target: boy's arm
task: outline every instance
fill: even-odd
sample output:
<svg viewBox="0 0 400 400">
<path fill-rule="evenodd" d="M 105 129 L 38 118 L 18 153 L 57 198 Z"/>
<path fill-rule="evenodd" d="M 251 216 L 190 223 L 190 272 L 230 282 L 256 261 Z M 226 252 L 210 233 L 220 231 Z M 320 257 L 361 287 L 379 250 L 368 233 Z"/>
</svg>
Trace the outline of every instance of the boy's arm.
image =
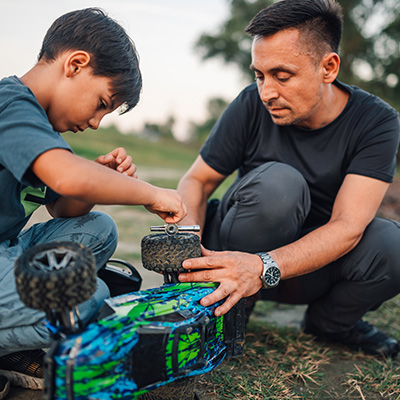
<svg viewBox="0 0 400 400">
<path fill-rule="evenodd" d="M 54 202 L 46 205 L 46 207 L 51 216 L 56 217 L 74 217 L 86 214 L 93 208 L 94 204 L 90 204 L 72 199 L 67 197 L 60 197 Z M 132 163 L 132 159 L 126 152 L 125 148 L 117 148 L 105 155 L 100 156 L 94 161 L 115 170 L 125 175 L 132 177 L 137 178 L 136 171 L 136 165 Z"/>
<path fill-rule="evenodd" d="M 58 216 L 64 213 L 70 214 L 86 207 L 86 213 L 95 204 L 144 205 L 149 211 L 157 214 L 168 223 L 175 223 L 181 220 L 186 214 L 186 208 L 179 194 L 173 190 L 159 188 L 109 168 L 96 162 L 90 161 L 75 155 L 64 149 L 52 149 L 42 154 L 33 162 L 31 169 L 44 184 L 62 196 L 50 208 L 54 216 Z"/>
</svg>

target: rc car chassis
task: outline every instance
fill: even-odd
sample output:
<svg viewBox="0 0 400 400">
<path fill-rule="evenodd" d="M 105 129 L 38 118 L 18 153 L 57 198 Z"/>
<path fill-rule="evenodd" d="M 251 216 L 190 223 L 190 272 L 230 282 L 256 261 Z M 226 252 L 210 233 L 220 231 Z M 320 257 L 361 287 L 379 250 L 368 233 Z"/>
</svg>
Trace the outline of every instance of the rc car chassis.
<svg viewBox="0 0 400 400">
<path fill-rule="evenodd" d="M 119 295 L 107 300 L 98 320 L 84 326 L 80 321 L 77 305 L 92 296 L 96 286 L 96 269 L 92 253 L 82 245 L 69 242 L 57 242 L 33 247 L 24 253 L 16 262 L 15 271 L 18 292 L 27 306 L 44 311 L 52 338 L 51 346 L 45 358 L 45 400 L 100 400 L 149 398 L 163 387 L 176 381 L 185 384 L 193 381 L 193 377 L 207 372 L 219 365 L 224 358 L 241 355 L 244 341 L 244 309 L 242 301 L 225 316 L 216 317 L 213 312 L 218 304 L 208 307 L 202 307 L 199 300 L 217 288 L 215 283 L 166 283 L 162 287 Z M 173 235 L 167 233 L 170 244 L 157 252 L 151 247 L 142 247 L 142 255 L 148 251 L 152 255 L 146 258 L 148 264 L 152 257 L 158 261 L 150 269 L 159 268 L 168 281 L 176 278 L 167 275 L 178 273 L 182 261 L 188 257 L 180 243 L 182 238 L 191 236 L 177 232 Z M 183 250 L 176 253 L 169 262 L 160 268 L 162 261 L 161 252 L 173 252 L 173 248 L 177 243 Z M 193 399 L 193 387 L 184 398 L 181 391 L 179 397 L 161 395 L 163 399 Z M 190 257 L 198 256 L 198 252 L 189 245 Z M 118 260 L 126 269 L 135 270 L 128 263 Z M 166 238 L 157 237 L 155 243 L 165 242 Z M 153 239 L 144 238 L 145 244 Z M 135 282 L 140 287 L 140 277 Z"/>
</svg>

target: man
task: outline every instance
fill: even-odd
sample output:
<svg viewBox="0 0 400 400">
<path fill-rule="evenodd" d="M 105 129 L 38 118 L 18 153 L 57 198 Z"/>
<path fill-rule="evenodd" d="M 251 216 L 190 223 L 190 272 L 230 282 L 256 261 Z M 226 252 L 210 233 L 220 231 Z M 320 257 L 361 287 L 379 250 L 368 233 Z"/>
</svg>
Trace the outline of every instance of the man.
<svg viewBox="0 0 400 400">
<path fill-rule="evenodd" d="M 251 69 L 255 72 L 256 83 L 245 88 L 226 110 L 215 126 L 193 165 L 180 182 L 178 188 L 188 208 L 188 215 L 183 222 L 205 226 L 202 233 L 203 257 L 185 261 L 184 266 L 192 273 L 180 275 L 180 281 L 212 281 L 221 283 L 216 291 L 201 300 L 204 306 L 226 298 L 225 302 L 214 311 L 217 315 L 225 313 L 241 298 L 257 294 L 257 298 L 297 304 L 308 304 L 304 329 L 323 341 L 335 341 L 370 354 L 396 357 L 399 350 L 399 344 L 362 319 L 363 315 L 400 292 L 399 223 L 377 218 L 376 213 L 394 174 L 399 135 L 399 121 L 397 112 L 378 98 L 354 87 L 336 81 L 340 64 L 338 53 L 342 29 L 341 7 L 333 0 L 282 0 L 263 10 L 253 18 L 246 30 L 253 38 Z M 224 179 L 237 169 L 238 177 L 219 204 L 210 201 L 206 212 L 207 200 Z"/>
</svg>

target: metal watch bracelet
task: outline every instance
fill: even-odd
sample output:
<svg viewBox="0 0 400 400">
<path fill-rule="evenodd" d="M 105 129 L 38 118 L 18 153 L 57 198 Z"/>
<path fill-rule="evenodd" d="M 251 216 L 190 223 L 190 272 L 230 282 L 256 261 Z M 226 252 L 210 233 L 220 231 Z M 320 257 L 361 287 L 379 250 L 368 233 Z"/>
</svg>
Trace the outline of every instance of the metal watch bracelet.
<svg viewBox="0 0 400 400">
<path fill-rule="evenodd" d="M 280 280 L 280 271 L 278 266 L 271 256 L 266 252 L 260 252 L 255 254 L 261 258 L 263 265 L 263 272 L 259 279 L 261 279 L 263 288 L 272 288 L 277 286 Z"/>
</svg>

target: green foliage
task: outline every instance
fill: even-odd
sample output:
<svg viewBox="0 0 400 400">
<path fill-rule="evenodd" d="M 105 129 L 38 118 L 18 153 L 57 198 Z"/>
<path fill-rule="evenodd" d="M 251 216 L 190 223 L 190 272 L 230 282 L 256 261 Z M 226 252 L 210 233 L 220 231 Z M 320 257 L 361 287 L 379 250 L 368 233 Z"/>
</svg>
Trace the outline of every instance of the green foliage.
<svg viewBox="0 0 400 400">
<path fill-rule="evenodd" d="M 251 62 L 251 46 L 252 40 L 250 36 L 244 32 L 245 28 L 258 11 L 273 3 L 273 0 L 230 0 L 231 6 L 231 15 L 221 26 L 216 34 L 211 34 L 205 33 L 201 35 L 196 44 L 196 47 L 202 54 L 203 59 L 219 58 L 224 60 L 227 64 L 236 64 L 250 82 L 254 77 L 254 73 L 249 69 Z"/>
<path fill-rule="evenodd" d="M 154 136 L 157 138 L 169 139 L 173 139 L 174 137 L 173 133 L 173 129 L 175 122 L 176 122 L 174 117 L 173 116 L 169 116 L 166 121 L 165 123 L 161 124 L 150 123 L 146 123 L 144 127 L 144 132 L 147 132 L 149 135 Z"/>
</svg>

